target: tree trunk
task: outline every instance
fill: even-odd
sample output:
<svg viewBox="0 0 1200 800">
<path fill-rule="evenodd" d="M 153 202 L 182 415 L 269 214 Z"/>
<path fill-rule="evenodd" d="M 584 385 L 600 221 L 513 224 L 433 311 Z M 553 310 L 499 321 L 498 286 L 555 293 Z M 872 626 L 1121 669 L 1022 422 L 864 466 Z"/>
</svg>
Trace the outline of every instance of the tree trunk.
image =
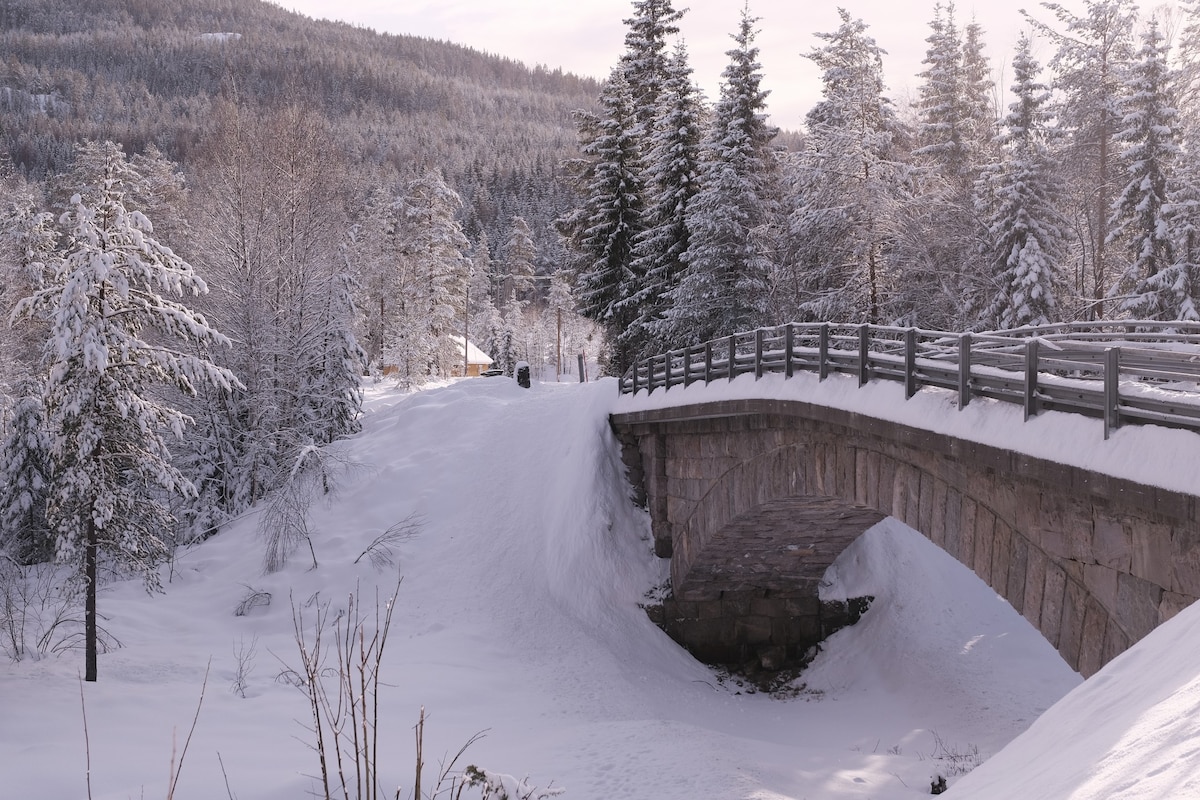
<svg viewBox="0 0 1200 800">
<path fill-rule="evenodd" d="M 89 514 L 87 534 L 87 540 L 85 544 L 85 579 L 86 587 L 85 610 L 85 680 L 91 682 L 97 681 L 97 625 L 96 621 L 97 605 L 97 560 L 98 538 L 95 522 Z"/>
</svg>

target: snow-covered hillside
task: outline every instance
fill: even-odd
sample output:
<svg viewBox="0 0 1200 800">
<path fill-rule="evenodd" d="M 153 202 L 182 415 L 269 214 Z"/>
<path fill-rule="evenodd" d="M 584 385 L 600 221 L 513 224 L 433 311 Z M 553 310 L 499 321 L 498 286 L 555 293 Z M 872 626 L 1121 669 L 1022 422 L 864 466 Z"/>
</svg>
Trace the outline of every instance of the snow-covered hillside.
<svg viewBox="0 0 1200 800">
<path fill-rule="evenodd" d="M 179 800 L 233 797 L 278 800 L 308 796 L 316 784 L 306 695 L 276 678 L 297 661 L 292 608 L 310 622 L 323 602 L 342 609 L 353 591 L 371 606 L 403 576 L 384 664 L 380 750 L 386 793 L 412 791 L 413 727 L 425 707 L 426 792 L 440 760 L 486 729 L 463 762 L 565 788 L 567 798 L 895 799 L 928 796 L 931 778 L 947 774 L 953 795 L 976 798 L 1163 797 L 1117 789 L 1156 770 L 1179 785 L 1199 761 L 1183 747 L 1194 727 L 1177 713 L 1194 689 L 1198 616 L 1188 610 L 1082 687 L 1048 644 L 985 585 L 921 536 L 890 519 L 870 530 L 834 565 L 829 592 L 878 598 L 862 622 L 835 635 L 806 675 L 807 688 L 787 700 L 744 691 L 697 663 L 648 621 L 638 602 L 664 578 L 666 565 L 652 556 L 647 516 L 630 504 L 606 416 L 616 401 L 615 384 L 517 386 L 506 379 L 471 379 L 407 396 L 386 388 L 373 389 L 363 433 L 340 448 L 347 464 L 337 496 L 312 510 L 316 569 L 305 546 L 280 573 L 262 574 L 263 547 L 253 514 L 179 557 L 164 595 L 148 596 L 137 582 L 109 585 L 99 598 L 105 628 L 123 647 L 101 657 L 99 683 L 81 686 L 79 652 L 0 665 L 0 798 L 88 797 L 86 740 L 90 745 L 91 798 L 165 797 L 172 758 L 177 762 L 211 661 L 207 690 L 174 797 Z M 415 535 L 394 545 L 394 567 L 375 568 L 359 554 L 388 527 L 410 518 L 420 521 Z M 1008 750 L 967 778 L 952 774 L 998 752 L 1064 695 L 1064 699 Z M 251 591 L 270 592 L 271 603 L 234 615 Z M 232 690 L 240 660 L 247 669 L 244 696 Z"/>
</svg>

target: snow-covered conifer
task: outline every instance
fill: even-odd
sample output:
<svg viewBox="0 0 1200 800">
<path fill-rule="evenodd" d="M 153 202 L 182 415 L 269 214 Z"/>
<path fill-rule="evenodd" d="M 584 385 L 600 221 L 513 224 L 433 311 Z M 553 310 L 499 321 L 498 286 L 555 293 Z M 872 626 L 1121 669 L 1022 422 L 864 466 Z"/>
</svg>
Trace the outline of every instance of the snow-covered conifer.
<svg viewBox="0 0 1200 800">
<path fill-rule="evenodd" d="M 1109 242 L 1124 242 L 1130 256 L 1109 294 L 1120 299 L 1119 307 L 1122 312 L 1138 319 L 1171 319 L 1175 311 L 1172 287 L 1154 279 L 1159 272 L 1174 263 L 1172 239 L 1164 212 L 1167 201 L 1167 183 L 1179 153 L 1176 135 L 1179 118 L 1172 99 L 1171 75 L 1167 60 L 1167 45 L 1155 20 L 1151 20 L 1143 36 L 1142 46 L 1129 72 L 1128 96 L 1124 104 L 1123 127 L 1115 138 L 1121 143 L 1120 162 L 1124 165 L 1128 181 L 1114 202 L 1110 220 Z"/>
<path fill-rule="evenodd" d="M 1060 261 L 1065 251 L 1068 223 L 1056 206 L 1063 187 L 1055 172 L 1048 143 L 1053 133 L 1047 103 L 1050 91 L 1038 79 L 1039 65 L 1030 53 L 1030 40 L 1022 35 L 1013 62 L 1015 80 L 1012 90 L 1016 98 L 1003 122 L 1003 130 L 999 139 L 1005 158 L 985 172 L 980 194 L 991 201 L 980 209 L 989 213 L 985 254 L 991 267 L 990 290 L 982 300 L 978 324 L 985 328 L 1003 328 L 1050 323 L 1058 318 L 1057 295 L 1060 290 Z"/>
<path fill-rule="evenodd" d="M 667 79 L 663 86 L 646 157 L 646 193 L 649 200 L 645 215 L 645 228 L 634 241 L 634 272 L 644 276 L 641 290 L 628 300 L 637 308 L 637 317 L 622 335 L 643 356 L 646 349 L 657 350 L 668 343 L 655 338 L 669 308 L 670 293 L 677 284 L 683 269 L 682 257 L 689 245 L 688 209 L 699 187 L 700 150 L 704 112 L 697 87 L 693 83 L 685 45 L 680 42 L 667 66 Z"/>
<path fill-rule="evenodd" d="M 599 114 L 579 116 L 582 159 L 575 166 L 583 202 L 560 221 L 560 229 L 567 238 L 578 260 L 578 296 L 582 313 L 604 326 L 609 349 L 605 361 L 609 372 L 620 374 L 631 364 L 634 353 L 620 346 L 619 338 L 635 317 L 635 309 L 624 302 L 641 288 L 641 277 L 632 271 L 633 244 L 643 225 L 642 161 L 636 133 L 636 111 L 623 69 L 614 70 L 601 92 Z"/>
<path fill-rule="evenodd" d="M 54 555 L 53 538 L 46 517 L 46 507 L 51 484 L 51 440 L 47 428 L 40 384 L 30 381 L 25 383 L 7 419 L 3 441 L 0 445 L 0 552 L 8 552 L 20 561 L 39 562 L 48 560 Z"/>
<path fill-rule="evenodd" d="M 104 553 L 119 567 L 140 573 L 150 588 L 158 585 L 157 567 L 167 556 L 166 536 L 174 523 L 162 497 L 193 494 L 194 488 L 172 463 L 164 432 L 180 437 L 188 418 L 153 391 L 163 385 L 191 394 L 202 383 L 229 389 L 236 380 L 231 373 L 192 353 L 229 342 L 177 298 L 204 293 L 208 288 L 187 263 L 154 238 L 148 218 L 124 205 L 123 180 L 129 169 L 122 152 L 113 149 L 95 202 L 89 205 L 77 194 L 60 220 L 70 239 L 49 285 L 19 303 L 17 314 L 34 317 L 50 311 L 52 333 L 46 394 L 54 478 L 47 515 L 56 533 L 56 557 L 82 570 L 87 587 L 85 680 L 97 679 L 96 591 L 98 558 Z"/>
<path fill-rule="evenodd" d="M 820 321 L 873 322 L 894 318 L 908 310 L 889 307 L 894 282 L 890 272 L 900 213 L 911 196 L 910 168 L 902 161 L 897 141 L 904 134 L 885 91 L 881 50 L 862 21 L 841 10 L 842 23 L 836 31 L 816 35 L 826 43 L 807 54 L 823 72 L 823 98 L 807 115 L 809 134 L 793 170 L 795 189 L 789 223 L 788 274 L 780 274 L 777 287 L 789 316 Z"/>
<path fill-rule="evenodd" d="M 778 131 L 766 121 L 766 91 L 762 89 L 755 25 L 758 19 L 743 9 L 737 34 L 733 35 L 736 46 L 726 53 L 731 60 L 723 73 L 721 96 L 714 110 L 712 125 L 703 143 L 699 180 L 700 188 L 687 207 L 686 222 L 690 236 L 678 285 L 670 290 L 670 306 L 663 324 L 666 340 L 679 347 L 766 323 L 772 265 L 765 243 L 767 229 L 774 221 L 777 199 L 777 162 L 771 144 Z"/>
</svg>

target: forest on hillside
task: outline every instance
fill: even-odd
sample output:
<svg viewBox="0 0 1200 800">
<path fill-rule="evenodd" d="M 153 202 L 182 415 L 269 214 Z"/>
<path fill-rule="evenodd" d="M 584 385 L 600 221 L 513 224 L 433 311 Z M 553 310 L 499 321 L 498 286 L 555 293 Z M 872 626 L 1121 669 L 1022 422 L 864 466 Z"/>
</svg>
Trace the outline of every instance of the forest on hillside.
<svg viewBox="0 0 1200 800">
<path fill-rule="evenodd" d="M 65 0 L 0 0 L 0 300 L 14 323 L 0 331 L 0 569 L 57 558 L 97 585 L 96 567 L 141 574 L 151 586 L 176 545 L 209 536 L 231 518 L 258 507 L 270 566 L 306 540 L 305 509 L 342 468 L 327 445 L 358 430 L 363 376 L 415 385 L 464 370 L 451 335 L 467 334 L 507 372 L 524 360 L 544 377 L 560 373 L 564 353 L 588 352 L 612 375 L 650 354 L 781 321 L 837 321 L 953 330 L 992 330 L 1080 319 L 1195 321 L 1200 290 L 1200 127 L 1194 98 L 1200 74 L 1200 0 L 1173 11 L 1141 11 L 1129 0 L 1086 0 L 1081 15 L 1049 2 L 1028 14 L 1029 31 L 1012 54 L 1012 84 L 998 88 L 978 24 L 962 24 L 952 1 L 934 0 L 916 102 L 901 107 L 888 95 L 883 56 L 865 21 L 841 11 L 841 23 L 806 54 L 823 72 L 823 94 L 797 135 L 770 126 L 755 40 L 760 22 L 747 6 L 734 33 L 719 98 L 709 106 L 696 87 L 672 0 L 632 0 L 624 48 L 604 82 L 520 64 L 458 46 L 308 19 L 259 0 L 94 0 L 81 9 Z M 1052 54 L 1044 65 L 1033 58 L 1035 38 Z"/>
</svg>

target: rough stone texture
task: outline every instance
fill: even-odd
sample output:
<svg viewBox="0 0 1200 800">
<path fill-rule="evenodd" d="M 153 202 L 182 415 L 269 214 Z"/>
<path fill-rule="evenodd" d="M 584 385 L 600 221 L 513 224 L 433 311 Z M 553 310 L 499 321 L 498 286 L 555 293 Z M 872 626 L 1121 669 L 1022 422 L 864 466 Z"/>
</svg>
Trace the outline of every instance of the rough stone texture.
<svg viewBox="0 0 1200 800">
<path fill-rule="evenodd" d="M 887 514 L 916 528 L 979 575 L 1042 632 L 1074 668 L 1088 675 L 1200 596 L 1200 535 L 1195 498 L 857 414 L 795 401 L 738 400 L 612 416 L 636 496 L 650 511 L 658 554 L 672 557 L 673 598 L 663 626 L 699 656 L 728 663 L 757 652 L 765 664 L 794 655 L 798 642 L 826 627 L 813 606 L 798 614 L 801 599 L 816 603 L 816 587 L 825 568 L 858 534 Z"/>
</svg>

